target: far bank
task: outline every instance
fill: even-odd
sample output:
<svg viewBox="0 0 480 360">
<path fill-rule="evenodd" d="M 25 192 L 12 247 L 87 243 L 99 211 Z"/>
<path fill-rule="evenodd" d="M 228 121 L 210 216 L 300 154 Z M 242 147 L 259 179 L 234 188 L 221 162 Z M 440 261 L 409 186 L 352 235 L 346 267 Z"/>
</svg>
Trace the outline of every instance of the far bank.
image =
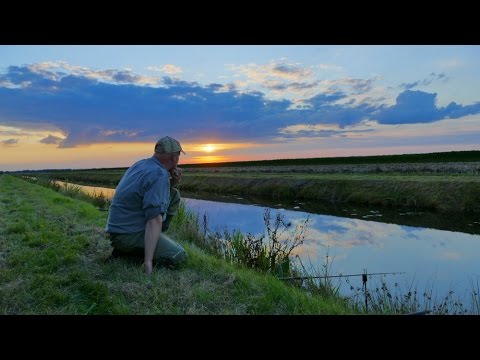
<svg viewBox="0 0 480 360">
<path fill-rule="evenodd" d="M 223 194 L 252 195 L 277 199 L 299 199 L 325 201 L 335 203 L 345 203 L 395 207 L 403 206 L 445 212 L 480 212 L 480 177 L 475 175 L 376 175 L 368 174 L 362 175 L 340 174 L 274 174 L 270 173 L 244 174 L 213 173 L 205 174 L 187 172 L 182 180 L 181 189 L 189 191 L 204 191 Z"/>
</svg>

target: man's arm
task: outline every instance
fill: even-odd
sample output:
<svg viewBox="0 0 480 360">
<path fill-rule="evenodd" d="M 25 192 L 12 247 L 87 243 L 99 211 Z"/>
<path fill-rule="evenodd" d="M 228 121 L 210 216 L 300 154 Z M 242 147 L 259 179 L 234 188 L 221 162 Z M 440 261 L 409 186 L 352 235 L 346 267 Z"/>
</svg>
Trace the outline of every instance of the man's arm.
<svg viewBox="0 0 480 360">
<path fill-rule="evenodd" d="M 172 187 L 176 187 L 180 183 L 183 171 L 181 168 L 176 167 L 170 171 L 171 180 L 170 178 L 170 186 Z"/>
<path fill-rule="evenodd" d="M 146 274 L 150 274 L 154 268 L 152 263 L 155 250 L 161 232 L 162 226 L 162 214 L 159 215 L 147 221 L 146 225 L 145 234 L 145 246 L 144 265 L 144 269 Z"/>
</svg>

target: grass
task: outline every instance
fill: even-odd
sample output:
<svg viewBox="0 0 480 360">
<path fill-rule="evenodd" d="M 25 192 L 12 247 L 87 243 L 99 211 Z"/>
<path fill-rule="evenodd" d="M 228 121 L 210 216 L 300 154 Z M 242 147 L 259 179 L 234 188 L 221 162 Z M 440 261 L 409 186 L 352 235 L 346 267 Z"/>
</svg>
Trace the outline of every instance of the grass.
<svg viewBox="0 0 480 360">
<path fill-rule="evenodd" d="M 95 206 L 84 201 L 70 198 L 49 189 L 6 175 L 0 175 L 0 311 L 4 314 L 344 314 L 353 313 L 340 298 L 322 298 L 285 284 L 272 275 L 259 273 L 250 269 L 242 268 L 208 254 L 189 240 L 196 236 L 195 219 L 189 214 L 172 222 L 169 233 L 173 238 L 178 239 L 188 252 L 189 260 L 180 270 L 156 268 L 152 276 L 148 277 L 143 274 L 141 265 L 124 259 L 110 260 L 111 247 L 103 232 L 107 214 L 98 210 Z"/>
</svg>

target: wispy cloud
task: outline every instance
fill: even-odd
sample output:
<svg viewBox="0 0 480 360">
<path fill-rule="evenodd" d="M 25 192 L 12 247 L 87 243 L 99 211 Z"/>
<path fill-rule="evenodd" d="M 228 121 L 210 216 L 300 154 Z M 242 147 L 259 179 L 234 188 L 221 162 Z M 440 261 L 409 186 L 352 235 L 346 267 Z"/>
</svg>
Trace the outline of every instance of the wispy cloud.
<svg viewBox="0 0 480 360">
<path fill-rule="evenodd" d="M 44 138 L 39 141 L 40 143 L 49 144 L 60 144 L 62 143 L 64 139 L 63 138 L 51 135 L 48 135 L 48 136 Z"/>
<path fill-rule="evenodd" d="M 13 146 L 17 145 L 17 144 L 19 140 L 18 139 L 10 138 L 12 139 L 8 139 L 0 142 L 3 146 Z"/>
<path fill-rule="evenodd" d="M 238 80 L 235 84 L 241 88 L 255 88 L 256 86 L 276 92 L 284 95 L 289 92 L 299 94 L 303 94 L 305 89 L 311 89 L 315 87 L 319 84 L 318 80 L 314 79 L 314 73 L 312 67 L 304 67 L 299 64 L 282 61 L 276 61 L 268 64 L 260 65 L 251 63 L 247 65 L 231 65 L 227 67 L 239 76 L 244 76 L 246 80 Z"/>
<path fill-rule="evenodd" d="M 463 66 L 463 62 L 461 60 L 452 58 L 453 59 L 446 59 L 441 61 L 439 65 L 442 68 L 449 69 L 462 67 Z"/>
<path fill-rule="evenodd" d="M 429 76 L 422 80 L 419 80 L 412 83 L 403 83 L 399 86 L 402 88 L 409 90 L 419 86 L 427 86 L 431 84 L 436 81 L 440 81 L 445 82 L 449 81 L 451 79 L 444 73 L 437 74 L 433 72 L 428 75 Z"/>
<path fill-rule="evenodd" d="M 56 90 L 58 85 L 63 85 L 80 86 L 80 81 L 85 85 L 100 82 L 119 84 L 156 85 L 161 84 L 161 79 L 133 73 L 130 69 L 116 70 L 118 69 L 95 70 L 80 66 L 71 65 L 63 61 L 56 62 L 46 62 L 21 66 L 10 66 L 5 74 L 0 77 L 0 84 L 5 87 L 18 88 L 27 88 L 32 86 L 49 90 Z"/>
<path fill-rule="evenodd" d="M 178 75 L 182 73 L 183 73 L 183 71 L 181 67 L 171 64 L 165 64 L 167 65 L 159 66 L 153 66 L 147 67 L 147 70 L 155 71 L 165 73 L 169 75 Z"/>
</svg>

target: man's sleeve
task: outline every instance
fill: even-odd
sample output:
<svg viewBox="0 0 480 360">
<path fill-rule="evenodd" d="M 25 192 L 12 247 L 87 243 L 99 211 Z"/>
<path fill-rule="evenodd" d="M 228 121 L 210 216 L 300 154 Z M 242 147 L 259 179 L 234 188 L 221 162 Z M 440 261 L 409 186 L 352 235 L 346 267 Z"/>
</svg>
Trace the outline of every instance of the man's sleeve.
<svg viewBox="0 0 480 360">
<path fill-rule="evenodd" d="M 145 183 L 143 202 L 143 208 L 145 215 L 147 221 L 161 214 L 163 215 L 167 210 L 169 202 L 170 196 L 170 191 L 169 180 L 167 176 L 163 173 L 155 173 L 151 174 Z"/>
</svg>

